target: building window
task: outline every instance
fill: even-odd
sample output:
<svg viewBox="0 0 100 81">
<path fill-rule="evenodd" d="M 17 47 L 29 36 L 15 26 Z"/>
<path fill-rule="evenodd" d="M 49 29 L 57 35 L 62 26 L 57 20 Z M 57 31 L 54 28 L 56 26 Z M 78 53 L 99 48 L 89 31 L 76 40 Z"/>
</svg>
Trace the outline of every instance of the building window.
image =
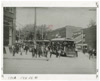
<svg viewBox="0 0 100 81">
<path fill-rule="evenodd" d="M 12 27 L 13 25 L 13 19 L 5 16 L 4 19 L 4 25 L 7 26 Z"/>
<path fill-rule="evenodd" d="M 14 13 L 14 11 L 13 7 L 4 7 L 4 10 L 11 13 Z"/>
<path fill-rule="evenodd" d="M 9 12 L 12 13 L 14 13 L 13 9 L 14 11 L 13 7 L 12 9 L 11 7 Z"/>
</svg>

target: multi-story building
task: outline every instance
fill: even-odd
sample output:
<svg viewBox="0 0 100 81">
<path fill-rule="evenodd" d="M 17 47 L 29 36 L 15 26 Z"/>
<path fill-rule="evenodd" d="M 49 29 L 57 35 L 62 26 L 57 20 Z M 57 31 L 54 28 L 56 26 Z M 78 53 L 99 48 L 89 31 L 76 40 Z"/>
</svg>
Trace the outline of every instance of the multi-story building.
<svg viewBox="0 0 100 81">
<path fill-rule="evenodd" d="M 73 33 L 73 40 L 75 41 L 77 49 L 78 48 L 83 48 L 84 46 L 88 46 L 87 45 L 85 42 L 85 34 L 83 33 L 83 29 L 81 29 L 81 30 Z"/>
<path fill-rule="evenodd" d="M 3 31 L 4 35 L 4 44 L 5 46 L 14 44 L 15 43 L 15 39 L 16 35 L 15 37 L 16 29 L 16 8 L 14 7 L 4 7 L 3 12 L 4 10 L 3 14 L 4 13 L 3 17 L 3 21 L 4 33 Z"/>
<path fill-rule="evenodd" d="M 87 44 L 89 48 L 90 47 L 96 49 L 96 26 L 91 26 L 93 27 L 86 28 L 79 31 L 73 33 L 73 38 L 76 44 L 82 46 L 86 46 Z"/>
</svg>

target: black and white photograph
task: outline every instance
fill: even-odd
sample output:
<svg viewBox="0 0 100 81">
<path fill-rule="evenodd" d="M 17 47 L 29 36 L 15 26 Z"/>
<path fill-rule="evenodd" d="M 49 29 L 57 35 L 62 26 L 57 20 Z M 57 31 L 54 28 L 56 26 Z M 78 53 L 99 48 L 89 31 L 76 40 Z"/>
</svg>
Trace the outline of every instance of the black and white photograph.
<svg viewBox="0 0 100 81">
<path fill-rule="evenodd" d="M 97 8 L 95 7 L 3 7 L 3 74 L 96 74 L 97 68 L 97 37 L 96 33 L 97 31 Z"/>
</svg>

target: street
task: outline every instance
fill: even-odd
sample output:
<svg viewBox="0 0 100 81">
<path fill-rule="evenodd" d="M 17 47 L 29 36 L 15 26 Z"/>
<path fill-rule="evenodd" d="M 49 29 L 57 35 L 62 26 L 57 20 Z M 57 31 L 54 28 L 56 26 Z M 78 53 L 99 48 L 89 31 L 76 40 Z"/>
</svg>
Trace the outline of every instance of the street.
<svg viewBox="0 0 100 81">
<path fill-rule="evenodd" d="M 20 54 L 16 54 L 13 58 L 12 54 L 4 54 L 4 74 L 92 74 L 96 73 L 96 61 L 91 59 L 89 60 L 88 56 L 87 56 L 80 52 L 78 52 L 78 57 L 64 57 L 56 58 L 56 57 L 54 54 L 50 59 L 49 55 L 48 58 L 43 57 L 39 58 L 40 57 L 35 58 L 35 56 L 33 59 L 31 53 L 28 53 L 27 56 L 24 52 L 22 56 Z"/>
</svg>

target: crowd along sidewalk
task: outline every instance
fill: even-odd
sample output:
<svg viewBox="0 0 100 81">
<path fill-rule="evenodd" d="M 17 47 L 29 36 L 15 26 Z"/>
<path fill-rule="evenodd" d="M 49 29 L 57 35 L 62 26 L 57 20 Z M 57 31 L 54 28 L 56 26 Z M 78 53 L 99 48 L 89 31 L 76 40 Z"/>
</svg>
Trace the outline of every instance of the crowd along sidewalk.
<svg viewBox="0 0 100 81">
<path fill-rule="evenodd" d="M 5 49 L 6 53 L 3 54 L 3 58 L 6 59 L 31 59 L 29 60 L 34 59 L 40 59 L 41 60 L 42 59 L 46 59 L 47 61 L 48 58 L 40 56 L 42 57 L 39 58 L 38 56 L 36 57 L 32 57 L 32 52 L 29 52 L 28 50 L 27 55 L 25 51 L 22 52 L 22 56 L 20 53 L 19 51 L 19 53 L 15 53 L 15 55 L 14 57 L 12 51 L 11 53 L 8 47 L 5 47 Z"/>
</svg>

